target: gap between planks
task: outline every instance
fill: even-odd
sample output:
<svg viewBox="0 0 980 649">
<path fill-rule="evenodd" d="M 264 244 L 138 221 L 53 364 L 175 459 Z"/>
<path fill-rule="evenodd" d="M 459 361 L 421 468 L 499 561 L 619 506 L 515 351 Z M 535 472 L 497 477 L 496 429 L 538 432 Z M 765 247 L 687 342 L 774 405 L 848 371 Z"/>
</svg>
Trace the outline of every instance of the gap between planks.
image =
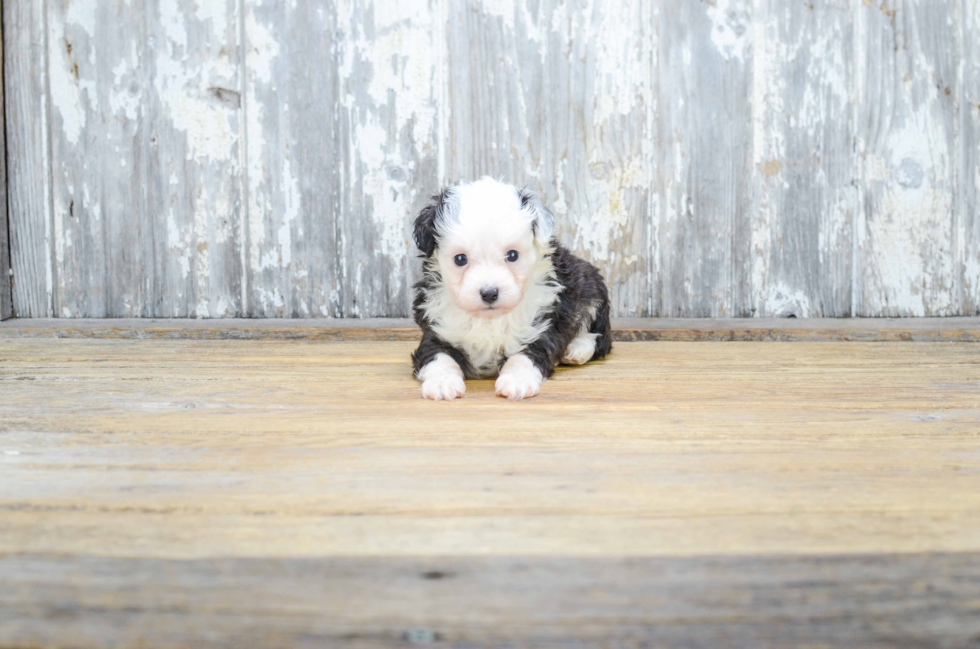
<svg viewBox="0 0 980 649">
<path fill-rule="evenodd" d="M 739 319 L 613 318 L 614 336 L 616 341 L 668 341 L 687 342 L 712 341 L 841 342 L 980 342 L 980 317 L 951 317 L 947 318 L 889 318 Z M 420 339 L 420 331 L 409 318 L 372 318 L 363 319 L 15 319 L 0 323 L 0 338 L 60 338 L 190 340 L 391 340 L 410 341 Z"/>
</svg>

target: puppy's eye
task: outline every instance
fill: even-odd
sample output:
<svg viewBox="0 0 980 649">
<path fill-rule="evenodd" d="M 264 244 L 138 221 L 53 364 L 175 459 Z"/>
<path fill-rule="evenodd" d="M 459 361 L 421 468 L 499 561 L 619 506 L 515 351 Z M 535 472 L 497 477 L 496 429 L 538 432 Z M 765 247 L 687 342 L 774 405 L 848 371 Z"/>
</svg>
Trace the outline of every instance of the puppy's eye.
<svg viewBox="0 0 980 649">
<path fill-rule="evenodd" d="M 463 254 L 459 254 L 454 257 L 454 261 L 456 265 L 460 267 L 465 266 L 468 262 L 467 256 Z"/>
<path fill-rule="evenodd" d="M 508 262 L 516 262 L 519 257 L 519 253 L 515 250 L 510 250 L 505 257 Z"/>
</svg>

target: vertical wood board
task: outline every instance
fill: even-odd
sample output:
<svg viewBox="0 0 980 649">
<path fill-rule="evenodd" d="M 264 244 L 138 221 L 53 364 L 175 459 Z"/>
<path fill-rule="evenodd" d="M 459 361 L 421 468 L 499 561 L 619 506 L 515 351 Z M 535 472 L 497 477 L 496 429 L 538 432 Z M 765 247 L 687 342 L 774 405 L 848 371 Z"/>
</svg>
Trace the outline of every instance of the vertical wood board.
<svg viewBox="0 0 980 649">
<path fill-rule="evenodd" d="M 659 57 L 660 81 L 658 108 L 660 171 L 658 182 L 661 205 L 659 240 L 661 278 L 657 314 L 665 316 L 724 317 L 751 315 L 752 303 L 748 290 L 751 194 L 752 115 L 750 102 L 753 49 L 753 6 L 748 0 L 733 0 L 729 2 L 664 4 Z"/>
<path fill-rule="evenodd" d="M 13 311 L 20 317 L 49 317 L 53 315 L 54 269 L 51 250 L 52 224 L 50 218 L 50 173 L 48 141 L 48 93 L 46 63 L 45 1 L 6 0 L 3 4 L 4 68 L 8 205 L 12 278 Z"/>
<path fill-rule="evenodd" d="M 249 1 L 246 11 L 247 69 L 248 204 L 250 315 L 262 317 L 338 317 L 403 316 L 409 314 L 411 278 L 415 263 L 410 223 L 429 196 L 438 189 L 438 118 L 439 69 L 436 46 L 442 27 L 440 4 L 434 0 L 357 2 L 344 0 L 289 6 L 277 2 Z"/>
<path fill-rule="evenodd" d="M 751 287 L 753 315 L 764 317 L 841 317 L 850 315 L 852 304 L 853 223 L 856 200 L 857 159 L 853 152 L 855 127 L 851 102 L 854 77 L 852 15 L 848 3 L 793 3 L 771 0 L 762 4 L 753 24 L 754 42 L 751 107 L 753 115 L 752 168 L 754 203 L 751 215 Z"/>
<path fill-rule="evenodd" d="M 199 4 L 186 0 L 166 0 L 151 5 L 103 3 L 92 0 L 49 0 L 48 21 L 54 243 L 56 275 L 55 312 L 59 317 L 156 316 L 179 317 L 225 317 L 240 315 L 240 257 L 237 234 L 239 197 L 237 20 L 233 0 Z"/>
<path fill-rule="evenodd" d="M 10 282 L 9 234 L 8 221 L 7 190 L 6 157 L 5 126 L 3 122 L 4 98 L 2 83 L 0 86 L 0 321 L 13 316 L 12 296 Z M 0 70 L 2 70 L 3 60 L 3 47 L 2 38 L 0 38 Z M 2 15 L 2 3 L 0 3 L 0 15 Z"/>
<path fill-rule="evenodd" d="M 857 115 L 857 150 L 861 158 L 860 194 L 855 229 L 855 271 L 854 316 L 941 316 L 959 313 L 960 301 L 955 289 L 958 281 L 954 273 L 954 226 L 959 188 L 957 162 L 958 61 L 963 51 L 953 3 L 936 0 L 890 0 L 884 3 L 863 3 L 856 6 L 855 28 Z"/>
<path fill-rule="evenodd" d="M 596 3 L 585 1 L 499 4 L 476 0 L 451 4 L 448 46 L 450 112 L 447 155 L 449 181 L 492 175 L 536 190 L 555 213 L 558 237 L 580 255 L 600 268 L 608 282 L 615 313 L 626 315 L 650 315 L 654 250 L 651 246 L 655 137 L 651 121 L 654 109 L 657 20 L 652 2 L 637 0 Z"/>
<path fill-rule="evenodd" d="M 960 89 L 960 147 L 959 182 L 956 241 L 957 266 L 953 271 L 961 280 L 959 295 L 962 302 L 959 311 L 961 315 L 980 315 L 980 3 L 975 0 L 963 0 L 958 8 L 961 12 L 956 21 L 961 27 L 962 56 L 960 64 L 962 68 L 962 81 Z"/>
<path fill-rule="evenodd" d="M 9 0 L 3 4 L 10 262 L 13 310 L 21 317 L 359 317 L 408 315 L 419 264 L 411 237 L 412 220 L 431 195 L 449 182 L 493 175 L 537 190 L 556 215 L 560 240 L 604 271 L 616 316 L 761 317 L 970 315 L 980 313 L 980 10 L 975 0 L 900 0 L 791 3 L 757 0 L 675 3 L 664 0 L 367 1 L 163 0 L 152 3 L 106 3 L 95 0 Z"/>
</svg>

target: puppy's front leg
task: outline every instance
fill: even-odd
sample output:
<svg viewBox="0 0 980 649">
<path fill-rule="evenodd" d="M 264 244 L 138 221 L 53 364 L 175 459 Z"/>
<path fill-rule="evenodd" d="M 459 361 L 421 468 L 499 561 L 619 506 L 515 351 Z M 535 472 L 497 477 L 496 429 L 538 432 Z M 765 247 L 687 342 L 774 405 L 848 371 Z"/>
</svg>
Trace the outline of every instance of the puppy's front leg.
<svg viewBox="0 0 980 649">
<path fill-rule="evenodd" d="M 505 397 L 512 400 L 518 400 L 533 397 L 539 394 L 541 384 L 544 379 L 543 374 L 526 354 L 520 352 L 510 357 L 501 369 L 495 384 L 495 389 L 498 396 Z"/>
<path fill-rule="evenodd" d="M 424 398 L 435 400 L 452 400 L 464 396 L 466 389 L 463 373 L 458 363 L 446 353 L 438 353 L 432 360 L 419 370 L 417 378 L 422 381 L 421 391 Z"/>
</svg>

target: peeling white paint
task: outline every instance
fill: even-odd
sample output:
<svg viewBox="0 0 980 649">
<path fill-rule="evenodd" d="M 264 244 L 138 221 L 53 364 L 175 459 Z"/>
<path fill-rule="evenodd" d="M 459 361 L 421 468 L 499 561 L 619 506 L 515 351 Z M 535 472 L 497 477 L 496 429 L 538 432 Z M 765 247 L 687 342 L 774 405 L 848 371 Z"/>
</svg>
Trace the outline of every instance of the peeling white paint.
<svg viewBox="0 0 980 649">
<path fill-rule="evenodd" d="M 190 263 L 191 259 L 190 248 L 190 238 L 182 232 L 177 222 L 176 216 L 172 208 L 167 212 L 167 238 L 168 248 L 176 255 L 175 259 L 183 279 L 187 279 L 190 273 Z"/>
<path fill-rule="evenodd" d="M 223 59 L 210 57 L 200 61 L 192 60 L 187 52 L 188 40 L 186 25 L 187 18 L 178 0 L 161 0 L 159 7 L 161 23 L 165 30 L 167 42 L 157 48 L 154 87 L 175 129 L 186 132 L 189 158 L 203 163 L 234 160 L 237 141 L 237 129 L 233 128 L 229 111 L 219 102 L 211 100 L 206 94 L 208 87 L 236 87 L 229 79 L 232 71 Z M 213 37 L 219 42 L 224 33 L 214 33 Z"/>
<path fill-rule="evenodd" d="M 747 37 L 751 23 L 751 11 L 746 7 L 748 3 L 744 0 L 715 0 L 705 3 L 707 15 L 710 21 L 710 38 L 715 47 L 724 58 L 744 59 L 750 43 Z"/>
<path fill-rule="evenodd" d="M 622 166 L 610 169 L 597 178 L 592 192 L 595 196 L 597 205 L 591 214 L 590 227 L 578 227 L 574 244 L 577 249 L 585 249 L 589 251 L 589 258 L 594 261 L 630 264 L 630 259 L 625 256 L 617 242 L 628 236 L 632 222 L 627 194 L 628 190 L 644 190 L 650 187 L 650 177 L 647 163 L 641 156 L 634 156 L 627 160 Z M 593 157 L 593 163 L 601 162 L 598 158 Z"/>
<path fill-rule="evenodd" d="M 672 274 L 657 280 L 729 308 L 734 282 L 750 281 L 749 300 L 759 315 L 821 315 L 823 296 L 797 277 L 782 253 L 790 240 L 806 261 L 842 275 L 853 270 L 843 260 L 852 239 L 854 300 L 860 313 L 870 315 L 956 314 L 961 296 L 980 291 L 980 259 L 964 240 L 973 235 L 963 184 L 980 189 L 980 168 L 963 159 L 962 130 L 980 111 L 959 101 L 971 79 L 954 39 L 980 31 L 980 12 L 958 5 L 930 24 L 924 8 L 911 3 L 895 27 L 879 9 L 859 4 L 796 6 L 740 0 L 708 0 L 690 9 L 691 23 L 667 70 L 659 65 L 659 4 L 633 0 L 477 1 L 462 8 L 444 0 L 341 2 L 306 13 L 298 3 L 162 0 L 148 13 L 147 38 L 102 25 L 105 7 L 94 0 L 73 0 L 49 12 L 44 101 L 55 121 L 38 138 L 51 134 L 53 191 L 44 211 L 47 294 L 75 290 L 70 268 L 76 256 L 105 246 L 94 223 L 117 227 L 120 201 L 113 199 L 129 174 L 145 172 L 132 143 L 145 144 L 163 165 L 160 177 L 174 204 L 158 206 L 176 288 L 167 307 L 177 314 L 216 317 L 237 311 L 219 288 L 238 255 L 250 274 L 241 295 L 276 314 L 350 315 L 383 309 L 385 299 L 404 299 L 414 261 L 409 227 L 422 192 L 452 173 L 493 162 L 542 190 L 576 250 L 602 266 L 623 309 L 653 308 L 642 279 L 654 266 Z M 725 74 L 726 94 L 718 115 L 752 112 L 744 159 L 704 154 L 695 139 L 706 97 L 683 84 L 703 64 Z M 495 66 L 489 106 L 460 104 L 448 76 L 458 34 L 446 34 L 448 18 L 467 10 L 467 24 L 494 36 L 476 45 Z M 712 256 L 712 245 L 748 228 L 746 268 L 724 270 L 707 285 L 696 269 L 732 261 Z M 337 128 L 340 152 L 323 167 L 297 126 L 313 114 Z M 737 209 L 729 224 L 707 212 L 736 198 L 723 172 L 734 165 L 748 166 L 751 215 Z M 311 64 L 337 72 L 313 99 L 294 83 Z M 308 218 L 311 209 L 337 216 L 337 250 L 318 249 L 322 229 Z M 466 114 L 472 114 L 473 150 L 448 151 Z M 802 211 L 794 195 L 820 212 L 803 234 L 785 226 Z M 331 185 L 331 206 L 305 204 L 320 178 Z M 140 312 L 142 296 L 129 287 L 112 298 L 127 311 Z M 319 39 L 331 55 L 306 60 L 300 50 Z M 671 266 L 677 245 L 687 246 L 699 259 Z M 833 130 L 853 129 L 855 147 L 844 152 Z M 951 98 L 937 84 L 951 68 L 957 71 Z M 80 315 L 75 302 L 54 306 L 60 315 Z M 237 216 L 239 189 L 248 194 L 246 215 Z M 90 154 L 102 142 L 108 163 Z M 704 192 L 728 192 L 716 201 L 706 201 Z"/>
<path fill-rule="evenodd" d="M 482 11 L 487 15 L 493 17 L 502 18 L 505 29 L 513 30 L 516 11 L 515 0 L 487 0 L 480 4 Z"/>
<path fill-rule="evenodd" d="M 199 318 L 210 318 L 210 286 L 211 270 L 210 266 L 211 246 L 217 244 L 210 235 L 209 226 L 214 219 L 209 198 L 210 188 L 204 187 L 196 198 L 195 204 L 192 239 L 195 244 L 194 257 L 195 261 L 194 276 L 196 283 L 197 302 L 194 313 Z"/>
<path fill-rule="evenodd" d="M 301 209 L 301 196 L 298 181 L 291 169 L 289 156 L 283 158 L 282 180 L 284 187 L 284 207 L 283 220 L 278 232 L 278 240 L 280 255 L 280 265 L 284 268 L 290 267 L 292 260 L 292 229 Z"/>
<path fill-rule="evenodd" d="M 763 312 L 766 317 L 788 317 L 807 318 L 813 316 L 810 298 L 801 290 L 796 290 L 784 284 L 780 283 L 768 289 L 763 308 Z"/>
<path fill-rule="evenodd" d="M 651 85 L 650 54 L 654 39 L 644 38 L 644 31 L 634 30 L 624 37 L 623 26 L 637 20 L 639 3 L 628 0 L 604 0 L 602 4 L 602 19 L 595 39 L 596 61 L 595 84 L 595 110 L 592 123 L 600 127 L 616 115 L 623 116 L 650 105 L 652 91 Z"/>
<path fill-rule="evenodd" d="M 346 167 L 346 176 L 359 185 L 363 203 L 370 213 L 377 250 L 366 253 L 386 256 L 396 268 L 407 268 L 411 248 L 409 226 L 419 192 L 423 191 L 415 170 L 416 161 L 432 157 L 438 145 L 437 99 L 441 93 L 434 85 L 442 77 L 432 40 L 440 17 L 433 15 L 426 0 L 397 2 L 376 2 L 373 13 L 372 38 L 368 38 L 364 7 L 342 5 L 338 8 L 337 23 L 351 29 L 350 40 L 343 49 L 339 70 L 345 92 L 341 100 L 352 126 L 350 146 L 353 154 Z M 350 280 L 351 299 L 362 292 L 359 284 L 362 268 L 357 268 Z M 370 70 L 365 86 L 354 70 Z M 400 277 L 395 282 L 405 282 L 408 278 Z"/>
<path fill-rule="evenodd" d="M 224 2 L 216 0 L 195 0 L 195 17 L 203 23 L 210 23 L 211 32 L 221 38 L 224 38 L 228 29 L 228 7 Z"/>
<path fill-rule="evenodd" d="M 111 111 L 117 115 L 124 114 L 127 120 L 134 121 L 138 119 L 141 106 L 144 100 L 141 86 L 138 79 L 134 78 L 140 67 L 140 60 L 135 41 L 133 43 L 128 57 L 120 60 L 113 69 L 113 83 L 110 91 L 109 102 Z"/>
<path fill-rule="evenodd" d="M 85 29 L 90 26 L 93 31 L 87 32 L 86 37 L 94 38 L 94 25 L 85 21 L 86 13 L 78 9 L 75 13 L 73 23 L 62 22 L 58 12 L 53 12 L 49 19 L 48 43 L 49 49 L 49 79 L 51 104 L 61 117 L 63 131 L 69 144 L 76 146 L 87 121 L 86 104 L 82 98 L 81 79 L 75 76 L 77 69 L 80 75 L 82 68 L 76 68 L 76 63 L 68 51 L 67 28 L 68 24 Z M 90 86 L 85 98 L 90 101 L 97 97 Z M 84 3 L 76 3 L 71 7 L 81 7 Z M 77 20 L 84 20 L 80 25 Z"/>
<path fill-rule="evenodd" d="M 247 8 L 245 31 L 248 47 L 246 52 L 248 67 L 248 72 L 258 83 L 267 84 L 272 82 L 272 69 L 274 60 L 279 56 L 280 50 L 279 44 L 269 29 L 264 25 L 256 20 L 255 13 Z"/>
<path fill-rule="evenodd" d="M 875 99 L 887 107 L 887 126 L 871 139 L 864 135 L 859 142 L 860 149 L 868 151 L 864 157 L 864 177 L 869 211 L 858 232 L 862 266 L 863 300 L 860 314 L 899 316 L 943 316 L 958 313 L 959 296 L 955 294 L 954 274 L 956 253 L 953 247 L 952 227 L 956 207 L 953 153 L 944 115 L 947 98 L 935 81 L 939 76 L 931 58 L 926 56 L 914 34 L 904 43 L 909 55 L 895 58 L 895 68 L 889 71 L 903 83 L 882 86 L 883 90 Z"/>
</svg>

